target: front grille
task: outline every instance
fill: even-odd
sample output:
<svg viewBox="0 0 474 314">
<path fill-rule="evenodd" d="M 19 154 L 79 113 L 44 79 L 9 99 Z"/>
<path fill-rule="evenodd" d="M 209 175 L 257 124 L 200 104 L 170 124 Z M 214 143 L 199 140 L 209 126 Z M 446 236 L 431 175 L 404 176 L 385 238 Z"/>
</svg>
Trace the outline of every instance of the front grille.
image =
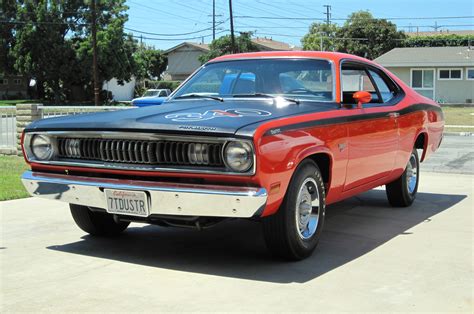
<svg viewBox="0 0 474 314">
<path fill-rule="evenodd" d="M 135 164 L 173 166 L 171 165 L 190 166 L 215 167 L 225 167 L 221 155 L 223 143 L 209 143 L 180 141 L 160 140 L 156 141 L 142 140 L 103 139 L 99 138 L 57 138 L 58 152 L 59 159 L 70 159 L 87 160 L 120 163 Z"/>
</svg>

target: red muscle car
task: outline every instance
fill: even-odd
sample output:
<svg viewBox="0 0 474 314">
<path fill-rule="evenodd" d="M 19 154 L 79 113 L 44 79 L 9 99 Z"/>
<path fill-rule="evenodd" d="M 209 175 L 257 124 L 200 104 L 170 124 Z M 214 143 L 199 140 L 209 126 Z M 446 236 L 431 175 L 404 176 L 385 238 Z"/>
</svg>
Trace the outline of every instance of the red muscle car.
<svg viewBox="0 0 474 314">
<path fill-rule="evenodd" d="M 392 74 L 374 62 L 348 54 L 326 52 L 292 51 L 288 52 L 259 52 L 222 56 L 207 63 L 186 80 L 162 105 L 112 112 L 44 119 L 30 124 L 23 134 L 23 153 L 32 170 L 24 173 L 22 180 L 31 195 L 70 203 L 72 216 L 79 227 L 92 235 L 115 235 L 125 230 L 131 221 L 161 225 L 206 228 L 229 218 L 260 219 L 267 246 L 274 254 L 291 259 L 303 259 L 314 251 L 323 229 L 326 206 L 385 184 L 388 201 L 392 206 L 410 206 L 415 199 L 419 180 L 419 164 L 438 148 L 441 143 L 444 125 L 443 114 L 439 105 L 415 92 Z"/>
</svg>

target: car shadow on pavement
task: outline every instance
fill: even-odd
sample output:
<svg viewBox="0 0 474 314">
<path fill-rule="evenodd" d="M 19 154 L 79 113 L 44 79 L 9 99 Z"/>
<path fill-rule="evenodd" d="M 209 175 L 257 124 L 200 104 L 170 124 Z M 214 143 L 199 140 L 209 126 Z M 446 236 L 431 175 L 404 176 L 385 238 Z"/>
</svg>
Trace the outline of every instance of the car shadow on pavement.
<svg viewBox="0 0 474 314">
<path fill-rule="evenodd" d="M 391 208 L 387 202 L 384 190 L 372 190 L 361 195 L 328 207 L 325 228 L 320 242 L 314 254 L 308 259 L 298 262 L 287 262 L 272 257 L 266 249 L 259 222 L 240 220 L 224 222 L 213 228 L 202 231 L 134 224 L 122 235 L 117 238 L 98 238 L 90 236 L 84 236 L 81 241 L 48 247 L 48 249 L 165 269 L 244 279 L 279 283 L 306 282 L 358 258 L 368 253 L 397 236 L 412 236 L 411 227 L 423 223 L 430 223 L 435 216 L 463 200 L 466 195 L 452 195 L 419 193 L 416 202 L 409 208 Z"/>
</svg>

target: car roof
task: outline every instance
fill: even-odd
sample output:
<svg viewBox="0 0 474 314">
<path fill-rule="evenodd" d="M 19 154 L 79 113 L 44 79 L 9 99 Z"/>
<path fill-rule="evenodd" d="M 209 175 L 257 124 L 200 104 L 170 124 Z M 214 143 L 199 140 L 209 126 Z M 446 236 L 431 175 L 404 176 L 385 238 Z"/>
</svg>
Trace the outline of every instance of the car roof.
<svg viewBox="0 0 474 314">
<path fill-rule="evenodd" d="M 363 62 L 376 65 L 376 63 L 364 58 L 349 54 L 337 52 L 315 51 L 261 51 L 263 52 L 258 52 L 242 53 L 226 55 L 215 58 L 209 61 L 210 63 L 214 62 L 223 61 L 244 59 L 267 58 L 311 58 L 326 59 L 334 62 L 338 62 L 343 59 L 349 59 Z"/>
</svg>

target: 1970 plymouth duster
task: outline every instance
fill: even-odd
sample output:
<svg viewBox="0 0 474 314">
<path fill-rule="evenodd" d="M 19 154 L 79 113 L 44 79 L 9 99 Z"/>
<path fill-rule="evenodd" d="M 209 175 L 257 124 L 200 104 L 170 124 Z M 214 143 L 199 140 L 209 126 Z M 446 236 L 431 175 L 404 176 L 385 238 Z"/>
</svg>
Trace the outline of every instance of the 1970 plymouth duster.
<svg viewBox="0 0 474 314">
<path fill-rule="evenodd" d="M 23 135 L 23 153 L 32 170 L 23 174 L 22 181 L 31 195 L 69 203 L 73 218 L 80 228 L 93 235 L 115 235 L 125 230 L 131 221 L 170 226 L 206 228 L 229 218 L 260 219 L 268 248 L 276 255 L 291 259 L 302 259 L 310 255 L 316 247 L 323 229 L 326 206 L 384 184 L 389 203 L 394 206 L 410 206 L 415 199 L 419 180 L 419 164 L 438 148 L 441 142 L 444 123 L 442 111 L 435 102 L 418 94 L 391 73 L 369 60 L 341 53 L 340 52 L 260 52 L 222 56 L 205 64 L 182 84 L 163 105 L 111 112 L 43 119 L 29 125 Z"/>
</svg>

